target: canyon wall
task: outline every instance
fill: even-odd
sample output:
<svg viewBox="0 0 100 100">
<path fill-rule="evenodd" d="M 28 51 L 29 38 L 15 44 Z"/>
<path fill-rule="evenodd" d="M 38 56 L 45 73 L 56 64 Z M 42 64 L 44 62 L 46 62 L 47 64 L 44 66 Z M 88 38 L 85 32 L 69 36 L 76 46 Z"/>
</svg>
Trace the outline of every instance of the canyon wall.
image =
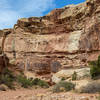
<svg viewBox="0 0 100 100">
<path fill-rule="evenodd" d="M 17 65 L 16 66 L 22 69 L 26 69 L 37 72 L 38 73 L 44 73 L 55 72 L 60 69 L 62 68 L 81 67 L 86 67 L 88 62 L 92 60 L 96 60 L 98 56 L 100 53 L 100 1 L 98 0 L 87 0 L 86 2 L 76 5 L 70 5 L 59 9 L 55 9 L 45 16 L 41 17 L 22 18 L 17 21 L 17 24 L 15 24 L 13 29 L 9 29 L 1 30 L 0 33 L 0 44 L 2 48 L 6 54 L 9 58 L 11 63 L 13 62 Z M 4 47 L 3 45 L 4 42 Z"/>
</svg>

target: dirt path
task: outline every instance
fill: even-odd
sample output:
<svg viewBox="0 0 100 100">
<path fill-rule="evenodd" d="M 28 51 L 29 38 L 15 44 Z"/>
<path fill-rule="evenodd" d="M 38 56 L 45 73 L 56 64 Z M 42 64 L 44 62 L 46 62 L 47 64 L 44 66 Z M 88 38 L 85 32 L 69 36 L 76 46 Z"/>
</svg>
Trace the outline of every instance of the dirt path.
<svg viewBox="0 0 100 100">
<path fill-rule="evenodd" d="M 68 93 L 70 92 L 64 93 L 54 93 L 54 94 L 50 92 L 46 91 L 48 90 L 39 89 L 35 90 L 36 89 L 32 90 L 26 89 L 21 89 L 19 90 L 13 91 L 9 90 L 11 91 L 6 91 L 0 92 L 0 100 L 97 100 L 97 96 L 99 95 L 95 94 L 82 94 Z"/>
</svg>

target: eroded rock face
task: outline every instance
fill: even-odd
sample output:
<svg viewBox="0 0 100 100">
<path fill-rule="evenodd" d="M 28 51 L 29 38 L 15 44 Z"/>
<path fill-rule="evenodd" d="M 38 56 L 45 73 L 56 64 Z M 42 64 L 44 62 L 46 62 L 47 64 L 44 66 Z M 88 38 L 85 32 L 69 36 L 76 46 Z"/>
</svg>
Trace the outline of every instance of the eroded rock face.
<svg viewBox="0 0 100 100">
<path fill-rule="evenodd" d="M 84 79 L 88 77 L 90 77 L 90 68 L 83 68 L 79 69 L 72 69 L 62 70 L 58 72 L 52 76 L 52 81 L 56 83 L 60 82 L 63 78 L 67 81 L 73 81 L 74 80 L 73 77 L 71 76 L 75 75 L 76 79 L 75 80 L 80 80 Z M 76 72 L 76 76 L 75 74 Z"/>
<path fill-rule="evenodd" d="M 9 60 L 6 56 L 7 55 L 0 55 L 0 75 L 7 66 L 8 68 Z"/>
<path fill-rule="evenodd" d="M 4 65 L 3 59 L 1 55 L 0 57 L 0 74 L 2 72 Z"/>
<path fill-rule="evenodd" d="M 47 15 L 42 17 L 35 17 L 25 18 L 19 19 L 17 23 L 14 27 L 9 35 L 7 35 L 5 42 L 4 50 L 9 58 L 11 60 L 15 59 L 18 66 L 21 67 L 25 68 L 26 65 L 30 67 L 30 68 L 35 67 L 35 63 L 37 63 L 43 65 L 42 67 L 38 66 L 41 69 L 45 70 L 45 72 L 50 72 L 52 67 L 52 62 L 55 61 L 59 62 L 59 64 L 61 68 L 75 67 L 81 67 L 86 66 L 88 61 L 97 59 L 97 58 L 100 53 L 100 28 L 99 30 L 100 24 L 100 1 L 98 0 L 87 0 L 86 2 L 76 5 L 67 6 L 63 8 L 60 9 L 56 9 L 52 11 Z M 1 39 L 2 41 L 2 37 L 0 37 L 0 44 L 2 44 Z M 29 64 L 24 64 L 27 63 Z"/>
<path fill-rule="evenodd" d="M 12 29 L 3 29 L 5 30 L 0 30 L 0 75 L 2 73 L 5 68 L 9 66 L 9 59 L 5 53 L 4 51 L 5 41 L 8 34 L 12 33 Z"/>
</svg>

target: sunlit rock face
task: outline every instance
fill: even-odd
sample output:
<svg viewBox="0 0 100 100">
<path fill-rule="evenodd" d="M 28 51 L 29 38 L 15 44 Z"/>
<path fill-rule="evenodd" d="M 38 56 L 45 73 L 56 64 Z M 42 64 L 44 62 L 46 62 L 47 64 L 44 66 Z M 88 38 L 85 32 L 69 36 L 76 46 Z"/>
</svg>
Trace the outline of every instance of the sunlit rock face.
<svg viewBox="0 0 100 100">
<path fill-rule="evenodd" d="M 29 69 L 38 72 L 40 71 L 44 73 L 48 73 L 52 71 L 52 68 L 56 66 L 57 68 L 54 69 L 58 70 L 62 68 L 78 67 L 82 67 L 86 66 L 88 61 L 94 60 L 97 59 L 97 58 L 100 53 L 100 1 L 98 0 L 87 0 L 86 2 L 76 5 L 71 5 L 60 9 L 56 9 L 52 11 L 47 15 L 42 17 L 37 17 L 23 18 L 18 20 L 17 23 L 12 30 L 7 36 L 5 40 L 4 46 L 4 50 L 7 55 L 10 59 L 11 62 L 14 58 L 18 67 L 24 69 L 26 65 L 28 70 Z M 2 44 L 2 35 L 0 38 L 0 44 Z M 52 67 L 53 63 L 54 65 L 56 61 L 58 65 L 56 65 Z"/>
</svg>

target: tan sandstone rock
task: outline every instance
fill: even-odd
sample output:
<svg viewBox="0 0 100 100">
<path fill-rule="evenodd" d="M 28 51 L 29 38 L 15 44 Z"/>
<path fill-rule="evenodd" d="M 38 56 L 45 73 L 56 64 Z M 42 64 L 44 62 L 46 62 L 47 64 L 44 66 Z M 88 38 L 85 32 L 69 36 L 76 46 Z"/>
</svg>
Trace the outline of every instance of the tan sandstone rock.
<svg viewBox="0 0 100 100">
<path fill-rule="evenodd" d="M 6 36 L 4 44 L 4 50 L 7 55 L 11 61 L 12 60 L 14 59 L 17 61 L 15 62 L 19 69 L 20 68 L 25 69 L 26 66 L 28 70 L 29 69 L 33 70 L 37 73 L 37 69 L 32 69 L 37 67 L 34 67 L 38 60 L 38 64 L 47 62 L 45 67 L 40 68 L 38 71 L 40 74 L 42 68 L 42 72 L 45 73 L 51 72 L 52 64 L 54 61 L 59 62 L 58 67 L 60 66 L 60 69 L 64 68 L 79 67 L 83 67 L 87 66 L 88 62 L 89 61 L 96 60 L 98 56 L 100 53 L 100 25 L 100 1 L 98 0 L 87 0 L 86 2 L 76 5 L 67 6 L 59 9 L 56 9 L 52 11 L 48 14 L 42 17 L 38 17 L 22 18 L 17 21 L 17 24 L 14 25 L 14 28 L 9 31 L 9 30 L 10 29 L 6 30 L 9 34 Z M 2 45 L 2 37 L 1 33 L 5 30 L 1 30 L 0 33 L 0 45 Z M 49 65 L 48 67 L 48 63 L 49 61 Z"/>
<path fill-rule="evenodd" d="M 74 73 L 75 71 L 76 73 L 77 77 L 76 75 L 76 80 L 80 80 L 86 78 L 90 76 L 90 68 L 82 68 L 80 69 L 72 69 L 62 70 L 58 72 L 55 74 L 53 74 L 52 79 L 53 82 L 58 83 L 60 80 L 61 82 L 62 77 L 63 78 L 68 81 L 71 81 L 72 80 L 72 76 Z"/>
</svg>

